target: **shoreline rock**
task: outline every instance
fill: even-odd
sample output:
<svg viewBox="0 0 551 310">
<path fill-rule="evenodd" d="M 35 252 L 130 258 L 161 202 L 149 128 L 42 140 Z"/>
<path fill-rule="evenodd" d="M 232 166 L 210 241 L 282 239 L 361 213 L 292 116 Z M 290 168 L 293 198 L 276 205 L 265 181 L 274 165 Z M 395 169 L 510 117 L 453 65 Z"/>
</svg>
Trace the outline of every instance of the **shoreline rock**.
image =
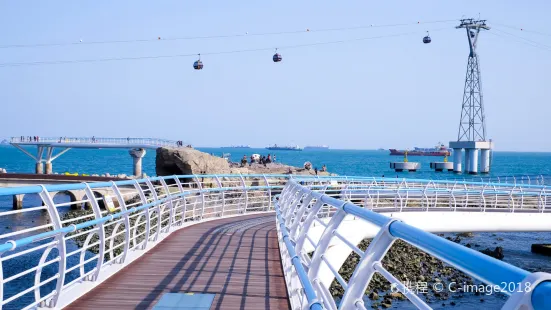
<svg viewBox="0 0 551 310">
<path fill-rule="evenodd" d="M 316 172 L 312 169 L 308 169 L 286 165 L 279 163 L 269 163 L 265 165 L 256 163 L 246 165 L 242 166 L 238 163 L 229 163 L 225 158 L 218 157 L 190 148 L 169 148 L 163 147 L 156 150 L 156 172 L 158 176 L 176 175 L 227 174 L 285 174 L 308 175 L 316 175 Z M 326 172 L 318 171 L 317 175 L 324 176 L 331 175 L 336 175 Z"/>
</svg>

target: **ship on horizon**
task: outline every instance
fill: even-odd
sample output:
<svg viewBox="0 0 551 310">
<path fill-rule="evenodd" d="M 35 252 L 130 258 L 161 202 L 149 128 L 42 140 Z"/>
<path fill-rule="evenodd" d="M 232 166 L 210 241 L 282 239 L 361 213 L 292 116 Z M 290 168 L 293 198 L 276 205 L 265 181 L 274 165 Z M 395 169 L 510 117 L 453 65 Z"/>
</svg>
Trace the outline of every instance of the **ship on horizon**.
<svg viewBox="0 0 551 310">
<path fill-rule="evenodd" d="M 328 150 L 329 148 L 329 146 L 325 145 L 316 145 L 312 146 L 306 146 L 305 145 L 304 150 Z"/>
<path fill-rule="evenodd" d="M 421 148 L 415 146 L 413 150 L 405 150 L 389 149 L 391 155 L 405 155 L 406 151 L 408 156 L 451 156 L 451 149 L 446 147 L 445 145 L 439 142 L 438 145 L 432 148 Z"/>
<path fill-rule="evenodd" d="M 235 146 L 225 146 L 221 148 L 243 148 L 247 149 L 252 147 L 249 145 L 237 145 Z"/>
<path fill-rule="evenodd" d="M 298 145 L 294 146 L 279 146 L 276 144 L 272 145 L 274 146 L 270 146 L 266 147 L 266 149 L 271 150 L 287 150 L 298 151 L 302 151 L 302 147 L 301 149 Z"/>
</svg>

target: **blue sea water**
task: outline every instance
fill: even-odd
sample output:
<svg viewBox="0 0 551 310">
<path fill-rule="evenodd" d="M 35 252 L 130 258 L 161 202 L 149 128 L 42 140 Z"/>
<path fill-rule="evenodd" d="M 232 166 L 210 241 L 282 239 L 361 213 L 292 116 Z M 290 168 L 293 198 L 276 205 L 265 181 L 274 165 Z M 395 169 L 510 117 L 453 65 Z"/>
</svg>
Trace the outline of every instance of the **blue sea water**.
<svg viewBox="0 0 551 310">
<path fill-rule="evenodd" d="M 310 161 L 315 167 L 320 168 L 325 164 L 329 172 L 341 175 L 366 176 L 395 176 L 413 178 L 452 178 L 457 176 L 451 173 L 436 173 L 430 170 L 429 162 L 434 161 L 443 161 L 442 157 L 408 157 L 409 161 L 416 161 L 421 163 L 421 169 L 416 172 L 397 173 L 390 169 L 389 162 L 403 160 L 403 156 L 390 156 L 388 151 L 364 150 L 331 150 L 275 151 L 263 149 L 206 148 L 197 149 L 220 157 L 224 153 L 230 153 L 231 160 L 237 162 L 245 155 L 249 156 L 255 152 L 262 155 L 275 154 L 278 162 L 295 166 L 302 166 L 306 161 Z M 53 170 L 58 173 L 71 172 L 91 174 L 117 173 L 132 174 L 132 161 L 127 150 L 107 149 L 98 150 L 90 149 L 73 149 L 64 154 L 53 162 Z M 491 171 L 488 176 L 517 175 L 551 174 L 551 153 L 509 152 L 493 152 Z M 9 145 L 0 145 L 0 168 L 4 168 L 10 172 L 19 172 L 30 173 L 34 172 L 34 161 L 22 152 Z M 143 171 L 149 175 L 155 175 L 155 150 L 148 150 L 143 160 Z M 474 178 L 469 175 L 459 175 L 460 178 Z M 27 148 L 31 152 L 37 152 L 32 148 Z"/>
<path fill-rule="evenodd" d="M 409 161 L 419 161 L 422 166 L 421 171 L 396 173 L 389 166 L 389 161 L 402 161 L 402 156 L 390 156 L 387 151 L 363 150 L 350 150 L 272 151 L 264 149 L 198 148 L 199 150 L 220 156 L 224 153 L 231 153 L 231 161 L 239 161 L 243 155 L 249 156 L 254 153 L 265 155 L 275 154 L 278 162 L 295 166 L 301 166 L 308 160 L 316 167 L 327 166 L 328 171 L 341 175 L 374 176 L 439 179 L 444 178 L 477 178 L 479 176 L 461 175 L 445 172 L 436 173 L 429 169 L 429 162 L 434 161 L 442 161 L 437 157 L 409 157 Z M 538 270 L 551 272 L 551 258 L 530 253 L 531 243 L 551 243 L 551 233 L 477 233 L 474 238 L 464 241 L 481 245 L 479 249 L 502 247 L 505 254 L 504 260 L 519 267 L 532 271 Z M 58 173 L 73 172 L 91 174 L 132 174 L 132 160 L 127 150 L 104 149 L 100 150 L 74 149 L 61 156 L 53 162 L 53 170 Z M 537 153 L 495 152 L 492 157 L 492 164 L 490 176 L 551 174 L 551 153 Z M 431 304 L 433 308 L 442 309 L 458 308 L 463 309 L 497 309 L 502 305 L 505 297 L 499 294 L 488 296 L 468 296 L 461 298 L 452 298 L 457 305 L 451 307 L 450 300 Z M 0 168 L 4 168 L 9 172 L 30 173 L 34 172 L 34 161 L 22 152 L 11 146 L 0 145 Z M 36 213 L 31 216 L 18 214 L 0 219 L 0 234 L 17 226 L 23 228 L 44 223 L 46 217 Z M 32 273 L 23 278 L 5 285 L 5 296 L 10 296 L 26 285 L 26 281 L 31 281 Z M 22 271 L 26 265 L 34 265 L 40 256 L 31 256 L 28 263 L 4 264 L 4 273 L 13 274 Z M 155 150 L 148 150 L 143 162 L 144 173 L 155 176 Z M 0 197 L 0 212 L 11 210 L 12 204 L 11 197 Z M 37 206 L 40 202 L 38 196 L 28 195 L 24 201 L 24 207 Z M 18 309 L 33 296 L 28 296 L 17 303 L 9 304 L 5 309 Z M 406 302 L 394 302 L 395 307 L 413 309 L 412 305 Z M 44 270 L 43 279 L 54 274 L 55 265 Z M 57 202 L 65 201 L 69 198 L 59 194 L 53 199 Z M 69 244 L 70 251 L 77 247 L 73 244 Z M 36 149 L 28 148 L 31 153 Z M 77 262 L 69 262 L 70 266 Z M 74 278 L 77 274 L 68 276 Z"/>
</svg>

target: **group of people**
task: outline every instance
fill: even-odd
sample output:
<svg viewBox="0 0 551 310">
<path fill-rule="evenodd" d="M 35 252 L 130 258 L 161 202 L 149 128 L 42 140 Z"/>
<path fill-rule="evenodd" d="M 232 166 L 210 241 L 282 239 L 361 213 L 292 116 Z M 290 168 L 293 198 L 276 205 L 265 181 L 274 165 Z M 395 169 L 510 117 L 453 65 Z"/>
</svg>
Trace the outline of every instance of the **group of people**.
<svg viewBox="0 0 551 310">
<path fill-rule="evenodd" d="M 179 140 L 180 141 L 176 141 L 177 146 L 179 146 L 179 147 L 183 146 L 183 141 Z M 190 145 L 186 145 L 187 148 L 192 148 L 192 145 L 188 144 Z"/>
<path fill-rule="evenodd" d="M 263 164 L 265 166 L 269 163 L 276 162 L 276 157 L 274 153 L 273 157 L 270 153 L 266 156 L 263 155 L 261 156 L 257 154 L 250 155 L 250 159 L 249 166 L 256 162 L 257 163 Z M 243 157 L 241 161 L 241 166 L 243 167 L 247 165 L 248 161 L 247 155 L 243 155 Z"/>
<path fill-rule="evenodd" d="M 21 136 L 20 138 L 20 142 L 26 141 L 29 142 L 34 142 L 32 141 L 36 142 L 40 141 L 39 138 L 39 136 L 30 136 L 24 137 L 26 136 Z"/>
</svg>

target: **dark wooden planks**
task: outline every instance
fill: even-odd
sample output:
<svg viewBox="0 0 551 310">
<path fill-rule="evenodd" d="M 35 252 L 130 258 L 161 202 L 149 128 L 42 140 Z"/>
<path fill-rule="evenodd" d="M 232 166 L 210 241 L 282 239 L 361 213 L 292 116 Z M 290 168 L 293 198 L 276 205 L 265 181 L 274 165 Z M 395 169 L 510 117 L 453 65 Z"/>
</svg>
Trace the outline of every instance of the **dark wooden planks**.
<svg viewBox="0 0 551 310">
<path fill-rule="evenodd" d="M 274 215 L 253 215 L 213 221 L 185 228 L 174 233 L 153 249 L 99 286 L 70 305 L 67 309 L 150 309 L 166 292 L 187 292 L 216 294 L 211 309 L 289 309 L 288 298 L 280 261 Z"/>
</svg>

